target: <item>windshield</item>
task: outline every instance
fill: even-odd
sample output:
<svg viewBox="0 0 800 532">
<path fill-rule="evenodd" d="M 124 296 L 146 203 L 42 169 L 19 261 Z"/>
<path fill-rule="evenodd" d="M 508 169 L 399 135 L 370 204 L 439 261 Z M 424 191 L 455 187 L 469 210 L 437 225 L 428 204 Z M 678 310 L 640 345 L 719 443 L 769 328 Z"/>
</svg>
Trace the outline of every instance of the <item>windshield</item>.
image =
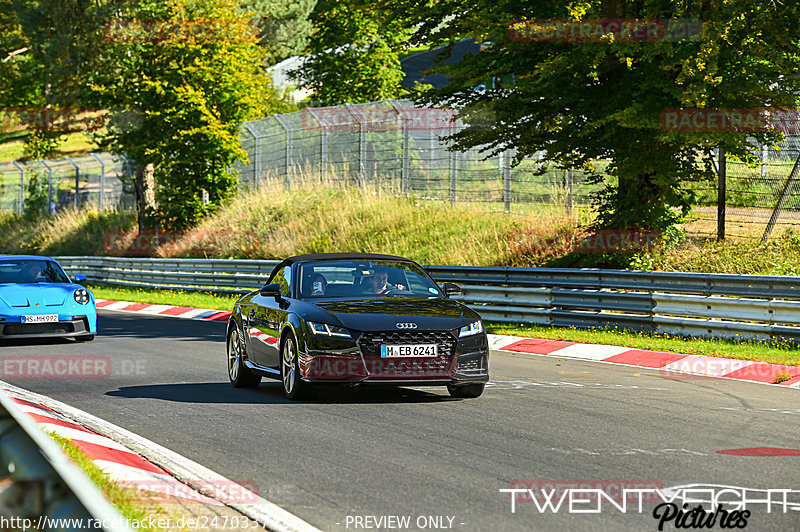
<svg viewBox="0 0 800 532">
<path fill-rule="evenodd" d="M 14 284 L 37 283 L 41 282 L 48 283 L 69 283 L 70 281 L 58 264 L 53 261 L 35 260 L 23 260 L 0 261 L 0 283 Z"/>
<path fill-rule="evenodd" d="M 347 261 L 324 261 L 300 265 L 300 298 L 346 297 L 373 298 L 398 296 L 415 297 L 443 297 L 435 282 L 425 273 L 423 269 L 414 263 L 398 261 L 374 261 L 351 260 Z"/>
</svg>

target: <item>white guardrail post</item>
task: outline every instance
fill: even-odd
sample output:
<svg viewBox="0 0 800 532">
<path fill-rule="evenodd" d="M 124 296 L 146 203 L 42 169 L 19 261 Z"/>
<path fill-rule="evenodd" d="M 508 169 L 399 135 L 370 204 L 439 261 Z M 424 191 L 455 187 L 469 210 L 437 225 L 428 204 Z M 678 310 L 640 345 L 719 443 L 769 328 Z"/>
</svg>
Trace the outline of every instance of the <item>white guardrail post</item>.
<svg viewBox="0 0 800 532">
<path fill-rule="evenodd" d="M 766 276 L 587 269 L 425 266 L 429 273 L 439 282 L 452 282 L 462 286 L 462 295 L 456 298 L 472 307 L 489 321 L 583 327 L 600 327 L 613 326 L 636 330 L 686 335 L 738 338 L 800 340 L 800 277 Z M 121 286 L 213 291 L 227 293 L 246 293 L 263 285 L 277 261 L 210 259 L 168 259 L 101 257 L 64 257 L 59 259 L 69 273 L 84 273 L 92 281 Z"/>
<path fill-rule="evenodd" d="M 16 405 L 4 391 L 0 390 L 0 529 L 5 530 L 43 530 L 58 531 L 92 529 L 114 532 L 133 532 L 122 515 L 107 502 L 99 490 L 77 466 L 73 464 L 58 445 L 31 419 Z"/>
</svg>

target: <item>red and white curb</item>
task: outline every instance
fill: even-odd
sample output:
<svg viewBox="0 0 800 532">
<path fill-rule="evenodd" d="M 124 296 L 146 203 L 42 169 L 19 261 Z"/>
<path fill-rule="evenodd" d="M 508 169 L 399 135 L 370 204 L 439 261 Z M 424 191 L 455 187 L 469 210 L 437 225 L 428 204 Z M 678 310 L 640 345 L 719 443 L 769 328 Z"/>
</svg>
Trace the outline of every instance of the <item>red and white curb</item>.
<svg viewBox="0 0 800 532">
<path fill-rule="evenodd" d="M 125 446 L 91 429 L 72 421 L 57 411 L 40 403 L 26 398 L 29 394 L 23 393 L 16 388 L 2 387 L 8 396 L 44 430 L 69 440 L 99 467 L 114 482 L 127 487 L 133 488 L 142 493 L 149 492 L 162 494 L 195 501 L 203 504 L 222 505 L 219 501 L 204 496 L 189 489 L 183 484 L 175 480 L 168 471 L 153 464 Z"/>
<path fill-rule="evenodd" d="M 46 431 L 70 440 L 75 445 L 115 482 L 123 486 L 136 489 L 147 499 L 159 499 L 159 494 L 168 502 L 175 499 L 215 506 L 230 506 L 269 530 L 285 532 L 320 532 L 316 528 L 251 491 L 211 470 L 153 442 L 106 421 L 53 399 L 0 381 L 0 387 L 14 402 Z"/>
<path fill-rule="evenodd" d="M 666 375 L 689 374 L 709 377 L 728 378 L 761 383 L 775 384 L 795 388 L 800 388 L 800 367 L 763 363 L 734 359 L 635 349 L 617 346 L 588 344 L 565 341 L 497 335 L 489 334 L 490 349 L 509 352 L 551 356 L 612 363 L 660 370 Z M 776 376 L 784 373 L 790 375 L 789 379 L 779 383 L 775 383 Z"/>
<path fill-rule="evenodd" d="M 777 384 L 793 388 L 800 388 L 800 367 L 714 357 L 645 350 L 617 346 L 590 344 L 489 334 L 490 348 L 510 352 L 552 356 L 604 362 L 661 370 L 668 375 L 687 374 L 711 377 L 729 378 L 753 382 L 773 384 L 779 374 L 787 374 L 790 378 Z M 215 321 L 227 321 L 231 313 L 223 311 L 97 299 L 96 304 L 98 309 Z M 252 327 L 249 332 L 263 342 L 270 344 L 277 342 L 277 338 L 268 335 Z"/>
<path fill-rule="evenodd" d="M 96 299 L 95 302 L 97 309 L 165 316 L 212 321 L 227 321 L 232 312 L 207 309 L 203 309 L 188 307 L 153 304 L 111 300 Z"/>
</svg>

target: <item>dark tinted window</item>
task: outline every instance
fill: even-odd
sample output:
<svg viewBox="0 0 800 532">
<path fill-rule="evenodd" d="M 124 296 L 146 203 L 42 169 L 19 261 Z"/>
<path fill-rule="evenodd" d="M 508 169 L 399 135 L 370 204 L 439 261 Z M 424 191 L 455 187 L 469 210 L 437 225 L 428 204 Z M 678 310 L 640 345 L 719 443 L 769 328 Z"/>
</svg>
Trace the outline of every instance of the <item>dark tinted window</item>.
<svg viewBox="0 0 800 532">
<path fill-rule="evenodd" d="M 70 281 L 58 264 L 52 261 L 34 260 L 15 260 L 11 261 L 0 261 L 0 283 L 10 283 L 19 284 L 43 282 L 50 283 L 69 283 Z"/>
</svg>

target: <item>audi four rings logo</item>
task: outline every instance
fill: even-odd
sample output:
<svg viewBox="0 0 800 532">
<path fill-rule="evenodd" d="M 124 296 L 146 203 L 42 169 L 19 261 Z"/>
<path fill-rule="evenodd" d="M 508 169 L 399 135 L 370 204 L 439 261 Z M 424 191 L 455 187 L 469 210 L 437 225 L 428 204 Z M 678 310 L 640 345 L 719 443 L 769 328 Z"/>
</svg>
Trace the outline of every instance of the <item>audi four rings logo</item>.
<svg viewBox="0 0 800 532">
<path fill-rule="evenodd" d="M 399 329 L 415 329 L 417 328 L 417 324 L 413 323 L 397 323 L 396 326 Z"/>
</svg>

